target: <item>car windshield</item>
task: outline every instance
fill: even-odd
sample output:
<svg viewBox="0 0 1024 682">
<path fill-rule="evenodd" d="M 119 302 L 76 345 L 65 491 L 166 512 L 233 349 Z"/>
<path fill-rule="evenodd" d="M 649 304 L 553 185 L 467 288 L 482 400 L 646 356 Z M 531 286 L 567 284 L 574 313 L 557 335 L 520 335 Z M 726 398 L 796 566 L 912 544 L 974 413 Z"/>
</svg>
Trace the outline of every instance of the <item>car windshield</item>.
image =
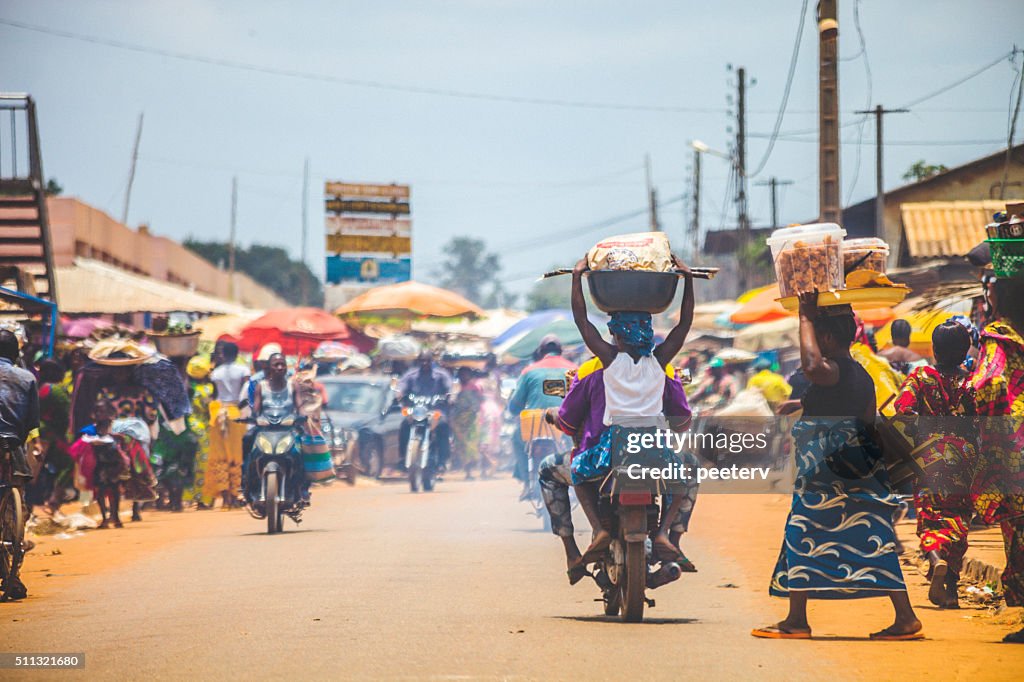
<svg viewBox="0 0 1024 682">
<path fill-rule="evenodd" d="M 379 411 L 382 407 L 382 392 L 387 389 L 380 386 L 368 383 L 348 382 L 326 383 L 328 399 L 327 409 L 335 411 L 345 412 L 368 413 Z"/>
</svg>

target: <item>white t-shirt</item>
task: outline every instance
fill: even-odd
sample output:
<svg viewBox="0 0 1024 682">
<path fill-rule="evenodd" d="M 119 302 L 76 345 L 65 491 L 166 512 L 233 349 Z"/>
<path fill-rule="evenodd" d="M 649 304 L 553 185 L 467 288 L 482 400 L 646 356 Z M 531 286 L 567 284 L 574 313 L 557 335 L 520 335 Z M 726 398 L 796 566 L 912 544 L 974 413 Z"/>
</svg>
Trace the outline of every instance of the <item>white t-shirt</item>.
<svg viewBox="0 0 1024 682">
<path fill-rule="evenodd" d="M 641 357 L 636 363 L 627 352 L 619 352 L 608 368 L 604 368 L 603 375 L 606 406 L 603 421 L 606 426 L 612 424 L 614 420 L 658 417 L 663 415 L 663 400 L 666 376 L 664 369 L 653 355 Z"/>
<path fill-rule="evenodd" d="M 248 380 L 250 373 L 247 367 L 240 364 L 234 363 L 221 365 L 215 368 L 210 375 L 211 382 L 215 385 L 218 399 L 224 403 L 236 404 L 242 388 Z"/>
</svg>

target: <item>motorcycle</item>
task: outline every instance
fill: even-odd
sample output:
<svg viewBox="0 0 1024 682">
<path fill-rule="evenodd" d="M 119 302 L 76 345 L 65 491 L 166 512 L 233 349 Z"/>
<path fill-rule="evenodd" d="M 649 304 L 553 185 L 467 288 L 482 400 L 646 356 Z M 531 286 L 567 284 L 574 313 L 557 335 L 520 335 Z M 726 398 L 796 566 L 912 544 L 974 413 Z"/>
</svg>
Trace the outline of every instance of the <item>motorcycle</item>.
<svg viewBox="0 0 1024 682">
<path fill-rule="evenodd" d="M 267 520 L 267 534 L 283 533 L 283 517 L 287 515 L 298 524 L 301 520 L 301 512 L 307 505 L 301 497 L 301 479 L 305 474 L 301 460 L 297 453 L 297 420 L 293 414 L 265 414 L 255 419 L 238 419 L 241 423 L 255 424 L 258 428 L 250 455 L 249 470 L 246 474 L 246 491 L 247 509 L 254 518 Z M 258 475 L 259 491 L 251 489 L 249 485 Z"/>
<path fill-rule="evenodd" d="M 445 417 L 439 407 L 448 401 L 446 396 L 424 396 L 410 395 L 405 399 L 402 414 L 410 424 L 409 438 L 405 456 L 405 463 L 409 478 L 411 492 L 419 492 L 420 488 L 426 492 L 433 491 L 437 473 L 440 464 L 437 451 L 436 429 Z"/>
<path fill-rule="evenodd" d="M 660 495 L 661 485 L 649 490 L 645 484 L 628 484 L 626 456 L 620 453 L 611 460 L 621 462 L 601 483 L 598 511 L 602 526 L 613 538 L 608 548 L 595 560 L 593 572 L 589 574 L 601 590 L 605 616 L 619 615 L 624 622 L 642 622 L 645 606 L 655 607 L 655 601 L 647 597 L 646 590 L 658 588 L 679 579 L 683 570 L 675 561 L 662 561 L 655 556 L 652 541 L 658 530 L 661 511 L 666 505 Z M 562 380 L 544 380 L 543 393 L 563 397 L 567 390 L 566 382 Z"/>
</svg>

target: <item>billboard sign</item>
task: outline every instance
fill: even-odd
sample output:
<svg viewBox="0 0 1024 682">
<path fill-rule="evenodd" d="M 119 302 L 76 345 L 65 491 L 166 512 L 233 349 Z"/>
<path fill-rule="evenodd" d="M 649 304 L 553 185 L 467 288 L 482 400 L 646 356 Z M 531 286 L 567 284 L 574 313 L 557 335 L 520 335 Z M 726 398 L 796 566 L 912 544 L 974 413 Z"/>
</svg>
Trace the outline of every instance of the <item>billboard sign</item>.
<svg viewBox="0 0 1024 682">
<path fill-rule="evenodd" d="M 412 230 L 410 198 L 411 190 L 409 185 L 356 183 L 328 181 L 325 185 L 325 233 L 327 256 L 327 282 L 332 284 L 349 283 L 391 283 L 407 281 L 411 278 Z"/>
</svg>

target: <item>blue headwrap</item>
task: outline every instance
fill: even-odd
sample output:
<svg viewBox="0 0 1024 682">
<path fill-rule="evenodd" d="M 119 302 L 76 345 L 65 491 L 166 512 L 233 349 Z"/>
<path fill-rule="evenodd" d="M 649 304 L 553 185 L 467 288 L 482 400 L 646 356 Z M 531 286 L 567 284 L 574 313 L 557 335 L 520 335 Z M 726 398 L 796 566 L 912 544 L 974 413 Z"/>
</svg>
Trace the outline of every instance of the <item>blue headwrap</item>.
<svg viewBox="0 0 1024 682">
<path fill-rule="evenodd" d="M 611 318 L 608 324 L 609 331 L 615 336 L 622 339 L 629 348 L 642 356 L 650 356 L 654 348 L 654 334 L 651 314 L 644 312 L 617 312 L 611 314 Z"/>
</svg>

